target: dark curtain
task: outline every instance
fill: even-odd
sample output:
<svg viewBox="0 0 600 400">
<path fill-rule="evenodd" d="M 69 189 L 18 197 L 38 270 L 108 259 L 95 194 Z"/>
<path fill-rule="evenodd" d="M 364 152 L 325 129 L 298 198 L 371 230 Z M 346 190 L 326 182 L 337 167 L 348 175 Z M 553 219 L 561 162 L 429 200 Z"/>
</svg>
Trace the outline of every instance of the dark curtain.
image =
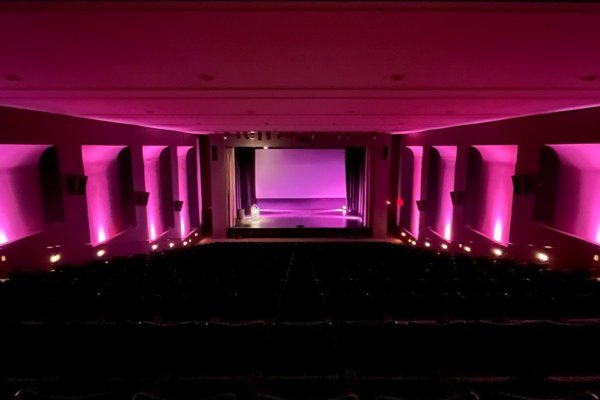
<svg viewBox="0 0 600 400">
<path fill-rule="evenodd" d="M 247 215 L 249 214 L 251 206 L 256 203 L 255 164 L 255 148 L 235 148 L 236 184 L 236 209 L 244 209 Z"/>
<path fill-rule="evenodd" d="M 353 147 L 345 149 L 346 186 L 347 206 L 350 214 L 363 216 L 364 212 L 365 178 L 365 163 L 366 149 L 363 147 Z"/>
</svg>

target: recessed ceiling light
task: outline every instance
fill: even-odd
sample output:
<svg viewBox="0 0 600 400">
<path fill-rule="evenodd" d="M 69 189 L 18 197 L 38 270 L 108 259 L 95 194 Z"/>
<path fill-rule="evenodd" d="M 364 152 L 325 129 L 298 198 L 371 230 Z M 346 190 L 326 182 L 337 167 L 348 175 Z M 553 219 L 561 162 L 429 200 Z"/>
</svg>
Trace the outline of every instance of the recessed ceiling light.
<svg viewBox="0 0 600 400">
<path fill-rule="evenodd" d="M 402 81 L 404 79 L 404 75 L 402 74 L 397 73 L 390 76 L 391 79 L 395 81 Z"/>
<path fill-rule="evenodd" d="M 2 76 L 5 80 L 12 81 L 17 82 L 15 81 L 20 81 L 23 79 L 20 75 L 7 73 L 8 74 L 3 74 Z"/>
<path fill-rule="evenodd" d="M 214 80 L 214 76 L 209 74 L 200 74 L 199 77 L 201 80 L 206 81 L 210 81 Z"/>
<path fill-rule="evenodd" d="M 581 80 L 588 82 L 596 81 L 598 79 L 598 75 L 592 74 L 588 75 L 586 75 L 581 77 Z"/>
</svg>

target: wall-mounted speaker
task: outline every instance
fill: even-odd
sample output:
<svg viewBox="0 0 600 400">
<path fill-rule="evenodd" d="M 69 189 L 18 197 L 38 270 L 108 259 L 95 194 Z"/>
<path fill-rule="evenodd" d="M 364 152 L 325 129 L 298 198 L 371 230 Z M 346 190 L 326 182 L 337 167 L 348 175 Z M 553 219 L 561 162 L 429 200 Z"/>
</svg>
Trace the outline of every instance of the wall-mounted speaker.
<svg viewBox="0 0 600 400">
<path fill-rule="evenodd" d="M 462 205 L 463 201 L 463 197 L 464 193 L 463 191 L 454 191 L 450 192 L 451 199 L 453 206 L 457 206 Z"/>
<path fill-rule="evenodd" d="M 148 203 L 150 193 L 149 192 L 141 191 L 136 191 L 135 194 L 135 205 L 138 206 L 146 207 Z"/>
<path fill-rule="evenodd" d="M 425 211 L 426 207 L 426 200 L 417 200 L 416 202 L 418 210 L 421 211 Z"/>
<path fill-rule="evenodd" d="M 516 175 L 512 177 L 513 188 L 514 190 L 514 194 L 519 195 L 527 195 L 533 193 L 535 186 L 535 179 L 534 175 L 530 174 L 522 174 L 520 175 Z"/>
<path fill-rule="evenodd" d="M 176 200 L 172 203 L 174 203 L 174 209 L 176 212 L 180 212 L 182 209 L 183 205 L 183 201 L 179 200 Z"/>
<path fill-rule="evenodd" d="M 76 195 L 84 195 L 85 193 L 87 181 L 87 176 L 71 174 L 66 177 L 67 190 L 69 194 Z"/>
</svg>

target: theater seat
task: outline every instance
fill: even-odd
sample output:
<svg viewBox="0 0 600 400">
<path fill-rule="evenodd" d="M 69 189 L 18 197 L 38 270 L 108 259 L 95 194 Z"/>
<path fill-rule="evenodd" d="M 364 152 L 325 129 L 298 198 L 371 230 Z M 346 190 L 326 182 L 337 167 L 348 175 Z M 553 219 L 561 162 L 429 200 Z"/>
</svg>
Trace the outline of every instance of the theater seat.
<svg viewBox="0 0 600 400">
<path fill-rule="evenodd" d="M 584 392 L 576 394 L 571 396 L 559 398 L 560 397 L 529 397 L 506 393 L 496 393 L 493 397 L 497 400 L 545 400 L 549 399 L 556 400 L 598 400 L 598 396 L 591 392 Z"/>
<path fill-rule="evenodd" d="M 195 397 L 194 400 L 237 400 L 237 396 L 232 393 L 222 393 L 214 396 L 208 397 L 199 398 Z M 167 400 L 165 398 L 148 393 L 136 393 L 131 400 Z"/>
<path fill-rule="evenodd" d="M 469 393 L 460 394 L 442 398 L 438 399 L 439 400 L 479 400 L 479 396 L 474 392 L 467 392 Z M 375 400 L 405 400 L 408 398 L 400 398 L 385 396 L 379 396 L 375 398 L 377 399 Z"/>
<path fill-rule="evenodd" d="M 311 397 L 303 397 L 302 400 L 359 400 L 358 396 L 354 394 L 347 394 L 336 397 L 330 398 L 323 399 L 325 398 Z M 290 400 L 290 398 L 283 398 L 275 396 L 268 394 L 261 394 L 256 395 L 255 400 Z"/>
<path fill-rule="evenodd" d="M 27 389 L 17 391 L 14 395 L 15 398 L 19 400 L 127 400 L 129 397 L 116 393 L 105 392 L 81 395 L 63 395 L 42 393 Z"/>
</svg>

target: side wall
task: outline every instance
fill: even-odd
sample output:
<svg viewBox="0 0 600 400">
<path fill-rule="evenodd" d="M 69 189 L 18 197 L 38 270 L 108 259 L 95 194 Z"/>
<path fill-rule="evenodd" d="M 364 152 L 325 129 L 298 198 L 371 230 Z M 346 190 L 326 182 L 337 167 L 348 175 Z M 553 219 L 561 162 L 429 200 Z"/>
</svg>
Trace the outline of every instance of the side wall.
<svg viewBox="0 0 600 400">
<path fill-rule="evenodd" d="M 458 153 L 454 186 L 456 191 L 465 191 L 469 176 L 468 165 L 469 150 L 472 146 L 495 145 L 518 145 L 515 175 L 532 175 L 536 183 L 540 172 L 540 159 L 544 146 L 552 144 L 587 144 L 600 142 L 600 109 L 596 108 L 534 116 L 437 130 L 406 135 L 401 138 L 400 146 L 423 146 L 424 154 L 428 154 L 431 146 L 457 146 Z M 532 260 L 536 252 L 542 251 L 550 256 L 550 263 L 563 267 L 573 267 L 596 268 L 598 264 L 592 260 L 595 254 L 600 254 L 600 250 L 597 245 L 549 227 L 536 221 L 534 217 L 536 198 L 535 189 L 528 194 L 514 194 L 512 203 L 510 231 L 506 248 L 508 255 L 524 260 Z M 485 254 L 489 254 L 490 248 L 495 243 L 481 236 L 465 223 L 465 208 L 459 205 L 454 207 L 453 230 L 454 234 L 453 243 L 474 243 L 474 248 L 480 247 Z M 428 240 L 431 236 L 426 228 L 423 213 L 420 214 L 420 240 Z M 422 164 L 423 172 L 423 180 L 427 179 L 428 161 L 425 157 Z M 425 198 L 425 182 L 421 187 L 421 196 Z"/>
<path fill-rule="evenodd" d="M 78 263 L 92 258 L 96 251 L 91 244 L 88 222 L 86 196 L 72 194 L 67 190 L 66 179 L 69 175 L 85 176 L 82 154 L 82 145 L 121 146 L 130 148 L 134 191 L 145 192 L 144 169 L 142 146 L 168 146 L 176 162 L 177 146 L 197 146 L 197 140 L 193 135 L 176 132 L 90 120 L 38 112 L 0 107 L 0 144 L 39 144 L 56 146 L 58 153 L 64 205 L 64 217 L 61 221 L 48 224 L 43 231 L 0 247 L 0 253 L 5 261 L 0 263 L 1 273 L 14 269 L 50 269 L 49 257 L 53 254 L 61 254 L 61 263 Z M 104 248 L 108 256 L 148 251 L 146 212 L 145 207 L 135 206 L 135 224 L 104 244 Z M 180 237 L 179 229 L 172 229 L 163 236 L 166 240 Z M 176 163 L 172 169 L 174 187 L 178 184 Z M 173 193 L 178 193 L 176 186 Z"/>
</svg>

